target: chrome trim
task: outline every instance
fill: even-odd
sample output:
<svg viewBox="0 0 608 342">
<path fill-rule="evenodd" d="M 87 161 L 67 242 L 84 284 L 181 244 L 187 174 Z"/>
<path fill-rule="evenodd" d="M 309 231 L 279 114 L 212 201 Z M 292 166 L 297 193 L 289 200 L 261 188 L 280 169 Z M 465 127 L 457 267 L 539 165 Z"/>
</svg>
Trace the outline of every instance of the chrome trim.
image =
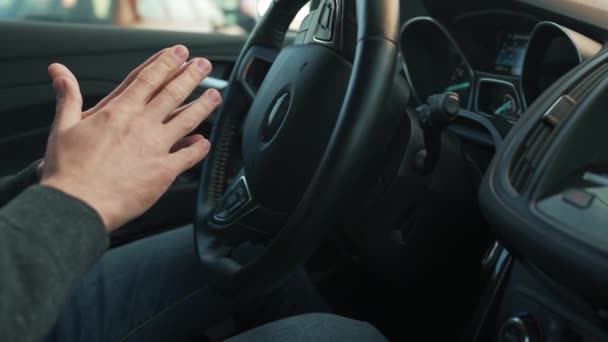
<svg viewBox="0 0 608 342">
<path fill-rule="evenodd" d="M 543 118 L 547 117 L 553 110 L 553 109 L 565 98 L 563 97 L 568 95 L 564 95 L 559 97 L 547 110 L 543 115 Z"/>
<path fill-rule="evenodd" d="M 508 273 L 513 262 L 511 254 L 498 242 L 490 248 L 497 249 L 491 252 L 498 255 L 493 265 L 488 265 L 488 280 L 485 288 L 482 293 L 481 301 L 476 311 L 473 323 L 473 329 L 471 333 L 471 341 L 476 342 L 480 342 L 483 329 L 486 325 L 490 316 L 492 310 L 499 300 L 499 296 L 507 280 Z"/>
<path fill-rule="evenodd" d="M 243 175 L 244 176 L 240 176 L 238 181 L 234 184 L 238 184 L 238 182 L 243 181 L 245 188 L 247 192 L 247 194 L 250 200 L 253 198 L 251 194 L 250 188 L 247 181 L 246 177 Z"/>
<path fill-rule="evenodd" d="M 491 271 L 494 266 L 499 258 L 500 253 L 504 250 L 498 241 L 495 241 L 494 243 L 486 253 L 482 261 L 482 267 L 484 271 Z"/>
<path fill-rule="evenodd" d="M 608 177 L 589 172 L 586 172 L 583 176 L 583 180 L 594 183 L 597 185 L 603 186 L 604 187 L 608 187 Z"/>
<path fill-rule="evenodd" d="M 221 79 L 212 77 L 207 77 L 199 84 L 198 88 L 210 89 L 212 88 L 221 91 L 225 90 L 228 86 L 229 82 L 226 80 Z"/>
<path fill-rule="evenodd" d="M 498 79 L 490 78 L 480 78 L 477 84 L 477 87 L 475 93 L 475 111 L 489 117 L 495 117 L 489 113 L 485 113 L 480 110 L 479 105 L 479 97 L 481 85 L 484 83 L 492 83 L 505 85 L 509 86 L 513 89 L 515 96 L 516 94 L 516 99 L 522 115 L 524 114 L 525 110 L 524 106 L 522 101 L 520 92 L 514 84 L 510 82 Z M 518 120 L 505 120 L 512 123 Z"/>
<path fill-rule="evenodd" d="M 572 107 L 576 106 L 577 102 L 570 96 L 566 94 L 561 96 L 551 105 L 547 111 L 543 114 L 542 119 L 555 126 L 559 125 L 561 122 L 557 119 L 551 116 L 551 113 L 552 115 L 554 109 L 564 101 L 565 101 L 569 102 L 572 106 Z"/>
<path fill-rule="evenodd" d="M 456 41 L 445 27 L 445 26 L 435 19 L 428 16 L 422 16 L 413 18 L 406 22 L 401 28 L 399 40 L 401 60 L 408 83 L 410 86 L 412 93 L 419 103 L 423 104 L 426 102 L 421 100 L 411 79 L 404 55 L 403 36 L 404 32 L 412 25 L 420 21 L 427 21 L 437 26 L 454 47 L 463 60 L 470 75 L 471 81 L 471 89 L 474 89 L 475 75 L 471 65 L 460 47 Z M 469 96 L 469 102 L 465 109 L 471 109 L 473 96 Z"/>
<path fill-rule="evenodd" d="M 316 37 L 316 32 L 311 32 L 313 41 L 320 44 L 325 45 L 333 45 L 336 41 L 336 36 L 338 33 L 342 34 L 342 24 L 344 19 L 342 15 L 341 0 L 336 0 L 336 4 L 334 24 L 334 31 L 332 37 L 330 41 L 321 40 Z M 315 11 L 320 10 L 319 17 L 323 14 L 322 12 L 322 8 L 318 7 Z M 340 33 L 337 29 L 338 27 L 337 25 L 339 22 L 340 26 Z M 316 25 L 319 24 L 317 19 Z M 314 19 L 314 15 L 310 20 Z"/>
<path fill-rule="evenodd" d="M 253 207 L 247 208 L 253 201 L 253 197 L 250 190 L 246 177 L 244 175 L 237 178 L 233 183 L 230 190 L 231 191 L 242 181 L 244 185 L 245 189 L 247 193 L 248 201 L 239 208 L 232 216 L 226 219 L 222 219 L 218 217 L 216 212 L 212 212 L 214 221 L 220 224 L 224 224 L 236 221 L 247 215 L 255 210 L 259 208 L 259 205 L 254 205 Z M 222 202 L 225 196 L 228 191 L 225 192 L 221 200 Z"/>
<path fill-rule="evenodd" d="M 501 327 L 499 331 L 499 342 L 505 342 L 503 337 L 507 328 L 512 328 L 516 329 L 521 334 L 523 338 L 522 342 L 532 342 L 528 328 L 523 320 L 519 317 L 515 316 L 507 320 Z"/>
</svg>

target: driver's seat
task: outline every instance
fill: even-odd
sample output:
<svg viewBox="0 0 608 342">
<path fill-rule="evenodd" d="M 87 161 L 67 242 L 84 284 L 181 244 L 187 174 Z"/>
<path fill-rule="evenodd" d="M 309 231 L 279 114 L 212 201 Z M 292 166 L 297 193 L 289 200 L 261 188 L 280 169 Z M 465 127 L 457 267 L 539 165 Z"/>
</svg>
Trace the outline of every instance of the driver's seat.
<svg viewBox="0 0 608 342">
<path fill-rule="evenodd" d="M 309 314 L 292 317 L 264 325 L 227 340 L 224 342 L 302 342 L 306 341 L 323 342 L 350 341 L 355 342 L 387 342 L 388 340 L 374 327 L 368 323 L 354 320 L 330 314 Z"/>
</svg>

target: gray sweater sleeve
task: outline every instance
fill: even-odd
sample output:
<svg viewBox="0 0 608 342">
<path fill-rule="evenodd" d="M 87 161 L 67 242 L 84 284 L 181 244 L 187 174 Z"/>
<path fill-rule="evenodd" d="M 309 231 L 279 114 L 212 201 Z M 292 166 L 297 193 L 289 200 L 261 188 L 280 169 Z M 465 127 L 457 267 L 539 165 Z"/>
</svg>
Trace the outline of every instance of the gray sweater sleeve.
<svg viewBox="0 0 608 342">
<path fill-rule="evenodd" d="M 108 246 L 108 238 L 101 220 L 96 212 L 84 203 L 57 190 L 42 186 L 36 185 L 25 190 L 0 210 L 0 333 L 4 341 L 30 341 L 43 339 L 55 323 L 62 305 L 70 291 L 81 277 L 97 262 Z"/>
<path fill-rule="evenodd" d="M 4 206 L 12 199 L 28 187 L 38 182 L 37 168 L 41 160 L 38 160 L 33 163 L 27 168 L 16 175 L 0 178 L 0 207 Z"/>
</svg>

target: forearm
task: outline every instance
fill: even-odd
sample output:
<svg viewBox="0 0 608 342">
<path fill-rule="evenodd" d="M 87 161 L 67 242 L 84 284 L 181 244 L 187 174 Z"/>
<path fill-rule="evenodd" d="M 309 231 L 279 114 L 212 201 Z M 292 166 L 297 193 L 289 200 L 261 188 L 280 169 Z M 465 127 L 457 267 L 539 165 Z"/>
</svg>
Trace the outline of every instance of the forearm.
<svg viewBox="0 0 608 342">
<path fill-rule="evenodd" d="M 38 175 L 37 168 L 41 161 L 42 160 L 38 160 L 33 163 L 27 168 L 16 175 L 0 178 L 0 207 L 2 207 L 28 187 L 38 182 Z"/>
<path fill-rule="evenodd" d="M 0 330 L 5 340 L 39 340 L 45 336 L 54 324 L 62 304 L 72 287 L 101 256 L 107 247 L 108 241 L 104 226 L 95 211 L 82 202 L 53 189 L 33 185 L 0 210 L 0 304 Z"/>
</svg>

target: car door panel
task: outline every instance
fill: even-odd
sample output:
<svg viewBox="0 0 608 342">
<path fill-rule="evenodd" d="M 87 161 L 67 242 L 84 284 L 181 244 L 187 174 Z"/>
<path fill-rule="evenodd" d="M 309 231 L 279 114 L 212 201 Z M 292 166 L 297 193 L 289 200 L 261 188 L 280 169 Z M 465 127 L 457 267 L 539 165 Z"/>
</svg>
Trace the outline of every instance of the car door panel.
<svg viewBox="0 0 608 342">
<path fill-rule="evenodd" d="M 47 23 L 13 22 L 0 22 L 0 79 L 0 156 L 2 160 L 0 167 L 0 176 L 15 173 L 42 156 L 54 113 L 55 97 L 47 71 L 48 64 L 59 62 L 69 67 L 79 79 L 86 108 L 95 104 L 119 84 L 129 72 L 158 50 L 177 44 L 184 44 L 190 49 L 192 57 L 207 57 L 215 65 L 212 74 L 213 82 L 206 82 L 220 88 L 223 80 L 227 79 L 246 37 L 217 34 L 206 34 L 129 29 L 101 26 Z M 181 177 L 162 200 L 147 214 L 134 222 L 119 233 L 116 240 L 124 242 L 150 232 L 191 221 L 198 180 L 198 170 L 193 171 Z M 208 134 L 211 126 L 207 123 L 201 127 L 201 133 Z M 194 92 L 192 99 L 200 94 L 206 89 L 202 86 Z"/>
</svg>

